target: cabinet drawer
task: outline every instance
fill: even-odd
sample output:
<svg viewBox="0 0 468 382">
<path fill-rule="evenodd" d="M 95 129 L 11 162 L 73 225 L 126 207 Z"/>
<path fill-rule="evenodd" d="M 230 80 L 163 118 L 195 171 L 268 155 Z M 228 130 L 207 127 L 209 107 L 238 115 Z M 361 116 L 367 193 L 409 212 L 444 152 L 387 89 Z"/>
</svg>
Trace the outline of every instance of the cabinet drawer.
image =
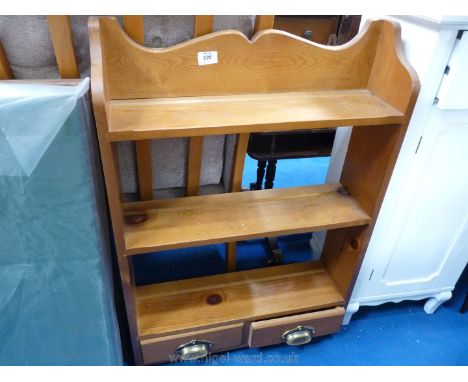
<svg viewBox="0 0 468 382">
<path fill-rule="evenodd" d="M 186 344 L 194 340 L 199 341 L 209 341 L 212 345 L 209 353 L 213 353 L 233 348 L 242 346 L 243 323 L 198 331 L 189 332 L 185 333 L 152 339 L 142 340 L 140 343 L 142 351 L 143 361 L 146 364 L 160 363 L 170 361 L 177 359 L 176 350 L 179 346 Z"/>
<path fill-rule="evenodd" d="M 288 32 L 321 44 L 328 44 L 331 35 L 337 33 L 339 21 L 339 16 L 276 16 L 274 26 L 275 29 L 283 30 Z"/>
<path fill-rule="evenodd" d="M 285 342 L 282 336 L 286 332 L 301 326 L 311 329 L 313 328 L 313 332 L 312 337 L 321 336 L 339 331 L 344 315 L 345 311 L 343 307 L 337 307 L 337 308 L 316 312 L 297 315 L 260 321 L 251 323 L 248 343 L 250 347 L 261 347 Z"/>
</svg>

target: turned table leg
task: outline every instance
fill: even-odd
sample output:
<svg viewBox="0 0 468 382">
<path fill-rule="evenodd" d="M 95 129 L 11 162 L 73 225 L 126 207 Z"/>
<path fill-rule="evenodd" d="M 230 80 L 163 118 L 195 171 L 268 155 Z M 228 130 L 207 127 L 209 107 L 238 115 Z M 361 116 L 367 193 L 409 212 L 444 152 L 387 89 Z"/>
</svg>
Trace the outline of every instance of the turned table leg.
<svg viewBox="0 0 468 382">
<path fill-rule="evenodd" d="M 256 182 L 253 188 L 251 187 L 252 190 L 261 190 L 262 188 L 263 181 L 265 174 L 266 162 L 268 161 L 264 160 L 258 160 L 257 171 L 257 177 Z"/>
<path fill-rule="evenodd" d="M 276 166 L 277 160 L 268 160 L 268 163 L 266 171 L 265 184 L 265 189 L 272 189 L 276 172 Z"/>
<path fill-rule="evenodd" d="M 460 309 L 460 313 L 464 313 L 468 311 L 468 292 L 467 295 L 461 308 Z"/>
</svg>

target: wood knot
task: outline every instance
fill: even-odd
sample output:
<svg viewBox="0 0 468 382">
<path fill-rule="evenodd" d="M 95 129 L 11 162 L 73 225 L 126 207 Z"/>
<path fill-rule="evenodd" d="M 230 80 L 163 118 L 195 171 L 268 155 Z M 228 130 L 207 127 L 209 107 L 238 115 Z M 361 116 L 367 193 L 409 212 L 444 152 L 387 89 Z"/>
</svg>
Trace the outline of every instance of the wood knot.
<svg viewBox="0 0 468 382">
<path fill-rule="evenodd" d="M 349 194 L 346 189 L 342 187 L 338 187 L 336 191 L 340 194 L 342 195 L 349 196 Z"/>
<path fill-rule="evenodd" d="M 148 220 L 148 217 L 146 213 L 140 212 L 126 212 L 125 217 L 125 223 L 129 225 L 137 225 L 142 223 Z"/>
<path fill-rule="evenodd" d="M 357 250 L 359 248 L 360 244 L 359 240 L 355 238 L 352 238 L 350 241 L 350 245 L 352 249 Z"/>
<path fill-rule="evenodd" d="M 206 297 L 206 300 L 207 304 L 212 305 L 216 305 L 222 302 L 223 299 L 221 295 L 216 293 L 215 293 Z"/>
</svg>

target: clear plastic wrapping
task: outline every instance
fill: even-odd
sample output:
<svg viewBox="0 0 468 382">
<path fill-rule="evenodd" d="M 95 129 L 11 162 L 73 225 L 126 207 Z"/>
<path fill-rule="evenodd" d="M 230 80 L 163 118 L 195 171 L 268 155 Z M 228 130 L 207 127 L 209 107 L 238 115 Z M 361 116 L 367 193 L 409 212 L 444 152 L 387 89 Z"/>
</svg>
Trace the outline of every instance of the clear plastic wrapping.
<svg viewBox="0 0 468 382">
<path fill-rule="evenodd" d="M 85 79 L 75 86 L 49 85 L 27 85 L 3 81 L 0 85 L 0 365 L 117 365 L 122 363 L 120 340 L 114 304 L 106 216 L 94 128 L 88 94 L 89 80 Z"/>
</svg>

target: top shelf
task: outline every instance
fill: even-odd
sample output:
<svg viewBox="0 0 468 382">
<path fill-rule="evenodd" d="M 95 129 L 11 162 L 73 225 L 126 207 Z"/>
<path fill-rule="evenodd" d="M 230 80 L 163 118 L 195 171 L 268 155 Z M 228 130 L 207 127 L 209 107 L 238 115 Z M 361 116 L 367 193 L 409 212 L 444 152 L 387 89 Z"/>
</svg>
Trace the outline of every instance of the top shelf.
<svg viewBox="0 0 468 382">
<path fill-rule="evenodd" d="M 408 112 L 413 106 L 419 85 L 416 74 L 402 57 L 399 26 L 385 19 L 367 23 L 355 39 L 339 47 L 322 46 L 283 31 L 267 30 L 258 33 L 250 39 L 238 31 L 226 30 L 211 33 L 167 48 L 151 49 L 136 43 L 123 31 L 116 18 L 101 17 L 90 19 L 90 42 L 92 58 L 92 92 L 95 109 L 107 121 L 102 130 L 107 140 L 116 141 L 280 131 L 366 125 L 405 125 Z M 208 64 L 199 61 L 202 52 L 215 52 L 217 59 Z"/>
<path fill-rule="evenodd" d="M 405 115 L 368 90 L 340 90 L 338 91 L 325 91 L 209 96 L 122 100 L 111 100 L 108 104 L 108 138 L 113 141 L 229 134 L 249 132 L 266 132 L 324 128 L 342 126 L 397 124 L 402 123 Z"/>
</svg>

